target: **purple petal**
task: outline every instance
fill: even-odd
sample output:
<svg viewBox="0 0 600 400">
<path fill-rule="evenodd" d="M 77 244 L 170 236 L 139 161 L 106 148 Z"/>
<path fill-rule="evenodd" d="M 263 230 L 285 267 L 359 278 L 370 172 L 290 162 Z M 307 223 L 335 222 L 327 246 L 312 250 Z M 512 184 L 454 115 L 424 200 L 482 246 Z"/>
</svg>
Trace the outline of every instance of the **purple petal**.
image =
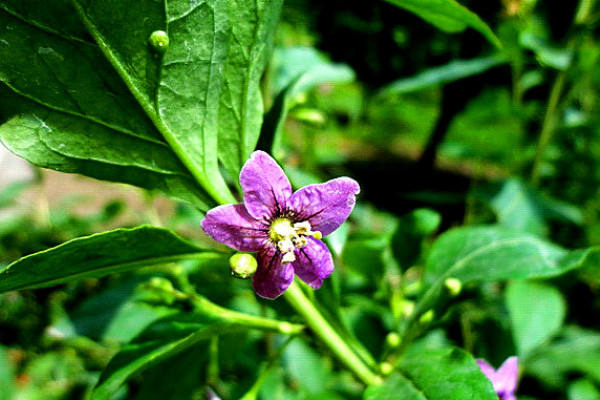
<svg viewBox="0 0 600 400">
<path fill-rule="evenodd" d="M 511 394 L 506 394 L 503 396 L 502 396 L 500 400 L 517 400 L 516 396 L 513 395 L 515 394 L 509 393 Z"/>
<path fill-rule="evenodd" d="M 294 276 L 294 270 L 291 263 L 281 264 L 282 253 L 277 250 L 275 246 L 268 246 L 257 254 L 258 269 L 253 278 L 253 285 L 254 289 L 259 296 L 270 299 L 273 299 L 279 296 L 286 290 L 293 280 Z"/>
<path fill-rule="evenodd" d="M 240 251 L 254 252 L 263 249 L 268 240 L 268 226 L 264 225 L 261 221 L 254 219 L 247 211 L 243 204 L 227 205 L 219 206 L 208 211 L 202 223 L 202 227 L 205 233 L 218 242 L 226 245 Z"/>
<path fill-rule="evenodd" d="M 277 213 L 286 209 L 288 199 L 292 193 L 290 182 L 281 168 L 272 157 L 262 151 L 255 151 L 243 167 L 240 174 L 240 181 L 244 194 L 244 201 L 249 214 L 258 219 L 271 217 Z"/>
<path fill-rule="evenodd" d="M 307 245 L 301 248 L 295 249 L 296 260 L 292 263 L 295 273 L 306 283 L 314 289 L 320 289 L 324 279 L 329 277 L 333 271 L 334 266 L 331 254 L 328 248 L 322 241 L 309 237 Z"/>
<path fill-rule="evenodd" d="M 508 358 L 501 366 L 496 373 L 496 378 L 494 386 L 498 393 L 503 393 L 507 395 L 515 392 L 517 384 L 518 376 L 518 357 L 514 356 Z"/>
<path fill-rule="evenodd" d="M 476 359 L 476 361 L 479 367 L 486 377 L 493 383 L 495 382 L 496 378 L 496 372 L 494 368 L 486 361 L 482 359 Z M 495 383 L 494 386 L 495 388 Z"/>
<path fill-rule="evenodd" d="M 293 194 L 289 200 L 289 208 L 296 212 L 295 221 L 301 221 L 308 220 L 313 231 L 320 231 L 323 236 L 325 236 L 337 229 L 347 218 L 351 212 L 355 204 L 355 197 L 360 191 L 359 185 L 355 180 L 345 177 L 340 177 L 321 184 L 316 184 L 307 186 L 300 189 Z"/>
</svg>

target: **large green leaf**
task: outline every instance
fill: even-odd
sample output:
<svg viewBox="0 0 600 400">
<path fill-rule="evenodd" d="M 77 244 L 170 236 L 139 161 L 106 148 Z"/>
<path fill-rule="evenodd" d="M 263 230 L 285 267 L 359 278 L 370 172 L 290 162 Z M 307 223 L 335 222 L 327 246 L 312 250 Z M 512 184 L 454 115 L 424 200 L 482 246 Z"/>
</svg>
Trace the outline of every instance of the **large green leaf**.
<svg viewBox="0 0 600 400">
<path fill-rule="evenodd" d="M 276 23 L 284 0 L 259 1 L 255 0 L 234 0 L 225 2 L 228 15 L 231 19 L 231 28 L 228 58 L 223 75 L 223 82 L 219 120 L 219 146 L 220 160 L 233 176 L 237 174 L 256 146 L 260 135 L 263 116 L 263 105 L 259 85 L 262 73 L 269 59 Z"/>
<path fill-rule="evenodd" d="M 509 231 L 495 226 L 479 226 L 477 227 L 463 227 L 451 230 L 442 235 L 434 244 L 426 264 L 425 281 L 428 288 L 418 305 L 414 319 L 421 313 L 434 306 L 445 280 L 449 278 L 456 278 L 464 283 L 505 280 L 510 279 L 538 278 L 556 276 L 572 269 L 596 263 L 597 256 L 600 252 L 600 247 L 593 247 L 586 249 L 570 251 L 526 233 Z"/>
<path fill-rule="evenodd" d="M 397 6 L 405 9 L 415 14 L 440 29 L 449 33 L 453 33 L 462 31 L 468 27 L 475 29 L 483 35 L 492 43 L 499 48 L 501 45 L 499 41 L 487 24 L 486 24 L 475 14 L 454 0 L 385 0 Z"/>
<path fill-rule="evenodd" d="M 162 264 L 186 258 L 211 257 L 214 253 L 206 252 L 202 249 L 181 239 L 171 231 L 164 229 L 144 226 L 132 229 L 119 229 L 72 240 L 50 249 L 21 258 L 0 271 L 0 294 L 11 291 L 44 287 L 84 278 L 105 276 L 109 274 L 133 269 L 155 264 Z"/>
<path fill-rule="evenodd" d="M 364 394 L 364 400 L 462 400 L 466 399 L 493 400 L 498 398 L 489 380 L 483 375 L 472 356 L 459 349 L 420 349 L 409 351 L 399 365 L 400 373 L 394 374 L 387 379 L 383 385 L 368 387 Z"/>
<path fill-rule="evenodd" d="M 83 173 L 98 178 L 134 184 L 149 189 L 157 189 L 206 209 L 212 206 L 205 191 L 220 203 L 236 201 L 220 175 L 218 159 L 222 159 L 231 172 L 237 171 L 253 149 L 258 138 L 262 116 L 258 86 L 276 21 L 281 7 L 281 0 L 266 2 L 251 0 L 236 1 L 212 0 L 193 2 L 173 0 L 162 3 L 150 0 L 134 1 L 109 0 L 101 2 L 86 0 L 63 1 L 51 0 L 44 3 L 44 12 L 40 12 L 35 0 L 8 0 L 0 4 L 0 81 L 5 84 L 0 86 L 0 122 L 11 121 L 0 127 L 0 139 L 14 152 L 38 165 L 63 171 Z M 149 45 L 149 37 L 156 31 L 168 32 L 169 45 L 158 51 Z"/>
<path fill-rule="evenodd" d="M 564 298 L 559 290 L 547 284 L 525 281 L 514 281 L 509 284 L 506 293 L 506 302 L 510 315 L 513 337 L 520 357 L 524 358 L 533 350 L 548 340 L 561 328 L 566 312 L 566 306 Z"/>
</svg>

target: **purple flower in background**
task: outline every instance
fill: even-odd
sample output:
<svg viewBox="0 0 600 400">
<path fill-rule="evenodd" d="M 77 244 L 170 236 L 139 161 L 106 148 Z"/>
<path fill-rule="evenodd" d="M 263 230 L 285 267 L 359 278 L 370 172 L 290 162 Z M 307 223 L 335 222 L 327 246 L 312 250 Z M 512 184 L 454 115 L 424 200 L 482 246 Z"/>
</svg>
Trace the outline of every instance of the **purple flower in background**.
<svg viewBox="0 0 600 400">
<path fill-rule="evenodd" d="M 337 178 L 324 183 L 306 186 L 293 193 L 288 179 L 278 164 L 265 152 L 255 151 L 241 170 L 240 181 L 244 195 L 244 204 L 219 206 L 209 211 L 202 223 L 203 230 L 215 240 L 242 252 L 257 252 L 258 269 L 253 278 L 253 287 L 259 296 L 273 299 L 283 293 L 291 283 L 295 274 L 313 288 L 320 288 L 324 279 L 330 276 L 334 268 L 330 251 L 320 239 L 334 231 L 347 219 L 355 204 L 355 196 L 360 190 L 357 182 L 347 177 Z"/>
<path fill-rule="evenodd" d="M 491 381 L 496 392 L 500 400 L 517 400 L 514 394 L 516 390 L 518 375 L 518 358 L 515 356 L 509 358 L 496 370 L 488 363 L 484 360 L 480 359 L 476 360 L 480 368 L 487 378 Z"/>
</svg>

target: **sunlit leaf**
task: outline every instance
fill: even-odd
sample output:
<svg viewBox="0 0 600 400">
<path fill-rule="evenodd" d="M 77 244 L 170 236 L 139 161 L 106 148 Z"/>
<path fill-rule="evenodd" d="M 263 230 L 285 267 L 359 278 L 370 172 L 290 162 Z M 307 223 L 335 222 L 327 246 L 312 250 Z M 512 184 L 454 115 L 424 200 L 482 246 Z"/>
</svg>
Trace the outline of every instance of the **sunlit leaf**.
<svg viewBox="0 0 600 400">
<path fill-rule="evenodd" d="M 466 399 L 493 400 L 498 398 L 490 382 L 481 372 L 472 356 L 459 349 L 422 349 L 418 351 L 410 351 L 402 360 L 399 366 L 400 372 L 388 377 L 383 385 L 368 387 L 364 394 L 363 400 L 462 400 Z"/>
<path fill-rule="evenodd" d="M 549 285 L 541 283 L 525 281 L 513 281 L 508 286 L 506 292 L 506 302 L 510 316 L 513 336 L 519 356 L 525 357 L 533 350 L 547 341 L 561 328 L 566 312 L 565 300 L 559 290 Z"/>
<path fill-rule="evenodd" d="M 465 60 L 455 60 L 445 65 L 428 69 L 418 73 L 417 75 L 397 80 L 385 86 L 380 93 L 383 95 L 388 95 L 412 92 L 430 87 L 447 83 L 480 74 L 494 67 L 507 63 L 509 61 L 498 55 Z"/>
<path fill-rule="evenodd" d="M 151 265 L 167 263 L 187 258 L 209 257 L 213 254 L 183 240 L 169 230 L 144 226 L 132 229 L 118 229 L 72 240 L 50 249 L 21 258 L 0 271 L 0 293 L 50 286 L 75 280 L 92 277 L 98 277 Z"/>
<path fill-rule="evenodd" d="M 405 9 L 417 15 L 424 20 L 444 31 L 451 33 L 460 32 L 469 27 L 474 29 L 481 33 L 484 37 L 497 47 L 501 46 L 499 41 L 488 25 L 483 22 L 478 16 L 454 0 L 385 0 L 397 6 Z"/>
</svg>

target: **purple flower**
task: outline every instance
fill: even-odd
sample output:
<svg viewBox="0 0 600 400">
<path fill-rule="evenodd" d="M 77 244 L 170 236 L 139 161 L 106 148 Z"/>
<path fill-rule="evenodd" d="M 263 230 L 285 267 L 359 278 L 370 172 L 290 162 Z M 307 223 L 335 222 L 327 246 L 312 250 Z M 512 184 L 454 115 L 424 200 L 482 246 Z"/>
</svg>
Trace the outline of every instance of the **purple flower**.
<svg viewBox="0 0 600 400">
<path fill-rule="evenodd" d="M 241 252 L 257 252 L 258 269 L 253 278 L 253 287 L 259 296 L 272 299 L 282 294 L 292 282 L 295 274 L 313 288 L 320 288 L 324 279 L 330 276 L 334 268 L 330 251 L 320 239 L 334 231 L 347 219 L 355 204 L 355 196 L 360 190 L 357 182 L 347 177 L 337 178 L 324 183 L 306 186 L 293 193 L 288 179 L 277 163 L 265 152 L 255 151 L 241 170 L 240 181 L 244 195 L 244 204 L 219 206 L 209 211 L 202 223 L 203 230 L 215 240 Z"/>
<path fill-rule="evenodd" d="M 476 361 L 484 374 L 492 383 L 495 390 L 500 400 L 517 400 L 514 394 L 517 385 L 518 375 L 518 358 L 514 356 L 509 358 L 496 370 L 488 363 L 482 359 L 477 359 Z"/>
</svg>

